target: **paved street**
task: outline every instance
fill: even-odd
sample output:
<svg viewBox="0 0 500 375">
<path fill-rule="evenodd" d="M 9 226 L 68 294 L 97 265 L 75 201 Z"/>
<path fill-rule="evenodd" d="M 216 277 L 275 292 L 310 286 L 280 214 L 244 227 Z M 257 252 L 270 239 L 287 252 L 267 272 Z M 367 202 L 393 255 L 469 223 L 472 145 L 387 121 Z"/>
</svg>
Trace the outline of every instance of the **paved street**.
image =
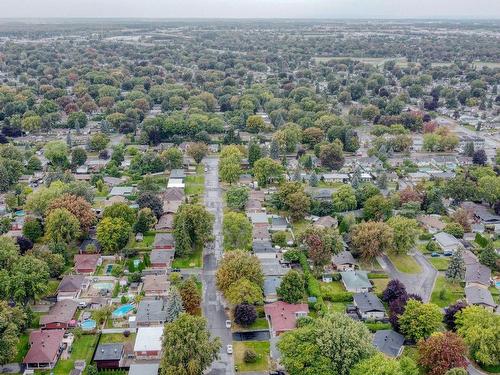
<svg viewBox="0 0 500 375">
<path fill-rule="evenodd" d="M 417 252 L 414 256 L 415 260 L 419 263 L 422 269 L 422 272 L 417 274 L 410 274 L 399 272 L 386 255 L 377 258 L 377 259 L 384 270 L 390 275 L 391 279 L 397 279 L 403 283 L 409 293 L 416 294 L 422 297 L 424 302 L 428 302 L 430 299 L 434 285 L 438 272 L 427 260 L 423 255 Z"/>
<path fill-rule="evenodd" d="M 222 193 L 219 185 L 218 170 L 218 166 L 219 158 L 208 158 L 204 159 L 204 164 L 207 169 L 205 176 L 205 188 L 204 203 L 207 210 L 215 215 L 214 232 L 214 242 L 208 245 L 204 250 L 203 267 L 201 274 L 203 286 L 203 312 L 208 321 L 208 326 L 212 334 L 221 338 L 222 343 L 222 347 L 219 360 L 214 363 L 208 374 L 215 375 L 221 375 L 234 374 L 234 364 L 232 355 L 226 354 L 226 346 L 232 343 L 232 338 L 231 331 L 225 327 L 225 323 L 226 317 L 219 293 L 217 292 L 215 284 L 215 272 L 217 268 L 217 264 L 222 256 L 222 220 L 223 216 Z"/>
</svg>

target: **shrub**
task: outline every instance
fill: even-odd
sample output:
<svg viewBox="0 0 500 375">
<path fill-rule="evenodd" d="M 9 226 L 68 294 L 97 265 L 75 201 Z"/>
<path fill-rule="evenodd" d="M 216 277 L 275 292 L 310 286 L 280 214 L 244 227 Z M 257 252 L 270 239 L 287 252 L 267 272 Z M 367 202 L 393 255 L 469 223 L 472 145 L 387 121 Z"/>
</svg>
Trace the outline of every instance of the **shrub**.
<svg viewBox="0 0 500 375">
<path fill-rule="evenodd" d="M 247 363 L 254 363 L 256 362 L 258 358 L 256 353 L 254 350 L 250 349 L 246 349 L 244 353 L 244 362 Z"/>
<path fill-rule="evenodd" d="M 129 337 L 130 335 L 130 331 L 126 330 L 123 332 L 123 336 L 125 337 Z"/>
<path fill-rule="evenodd" d="M 479 244 L 480 246 L 484 248 L 485 247 L 488 245 L 488 239 L 487 239 L 480 234 L 481 233 L 476 233 L 475 238 L 475 242 Z"/>
<path fill-rule="evenodd" d="M 285 231 L 279 231 L 274 233 L 273 232 L 272 239 L 273 243 L 281 247 L 285 247 L 287 244 L 287 235 Z"/>
<path fill-rule="evenodd" d="M 242 326 L 248 326 L 255 322 L 257 318 L 257 314 L 256 311 L 255 306 L 248 304 L 240 304 L 235 307 L 234 318 L 236 323 Z"/>
<path fill-rule="evenodd" d="M 341 293 L 335 293 L 335 294 L 331 296 L 331 302 L 352 302 L 353 300 L 353 293 L 349 292 L 343 292 Z"/>
</svg>

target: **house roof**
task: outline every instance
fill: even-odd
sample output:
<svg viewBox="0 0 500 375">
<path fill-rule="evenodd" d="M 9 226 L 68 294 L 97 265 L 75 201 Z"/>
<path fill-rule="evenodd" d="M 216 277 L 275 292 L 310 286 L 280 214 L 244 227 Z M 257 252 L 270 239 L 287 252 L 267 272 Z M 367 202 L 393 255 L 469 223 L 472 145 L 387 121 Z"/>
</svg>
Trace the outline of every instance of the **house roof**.
<svg viewBox="0 0 500 375">
<path fill-rule="evenodd" d="M 80 269 L 91 269 L 95 270 L 97 266 L 100 256 L 99 254 L 76 254 L 74 257 L 75 269 L 79 270 Z"/>
<path fill-rule="evenodd" d="M 261 211 L 262 207 L 262 205 L 260 201 L 255 199 L 249 199 L 246 205 L 246 210 L 249 211 Z"/>
<path fill-rule="evenodd" d="M 273 295 L 277 293 L 277 289 L 281 283 L 282 278 L 277 276 L 268 276 L 264 278 L 264 293 L 266 296 L 269 295 Z"/>
<path fill-rule="evenodd" d="M 268 218 L 266 213 L 247 213 L 247 215 L 250 219 L 253 224 L 268 224 Z"/>
<path fill-rule="evenodd" d="M 70 299 L 64 299 L 66 300 L 59 301 L 50 309 L 48 314 L 40 317 L 40 324 L 44 325 L 52 323 L 69 323 L 73 318 L 77 309 L 78 302 Z"/>
<path fill-rule="evenodd" d="M 275 253 L 276 251 L 273 247 L 271 241 L 253 241 L 252 248 L 253 246 L 253 251 L 256 253 Z"/>
<path fill-rule="evenodd" d="M 354 290 L 358 289 L 367 288 L 371 288 L 372 286 L 368 278 L 366 271 L 348 271 L 346 272 L 341 272 L 342 279 L 348 289 Z"/>
<path fill-rule="evenodd" d="M 487 286 L 491 285 L 490 284 L 491 272 L 490 268 L 486 267 L 486 266 L 479 263 L 469 264 L 466 268 L 465 279 L 465 283 L 478 283 Z"/>
<path fill-rule="evenodd" d="M 466 266 L 472 265 L 478 263 L 478 259 L 476 255 L 469 250 L 465 250 L 463 253 L 463 258 Z"/>
<path fill-rule="evenodd" d="M 162 347 L 162 343 L 163 327 L 140 327 L 138 329 L 134 349 L 135 352 L 150 351 L 160 351 Z"/>
<path fill-rule="evenodd" d="M 151 263 L 168 263 L 172 260 L 173 256 L 173 251 L 169 250 L 157 249 L 155 249 L 151 251 L 150 255 L 150 259 Z"/>
<path fill-rule="evenodd" d="M 182 204 L 182 201 L 175 201 L 171 200 L 173 201 L 164 201 L 163 204 L 163 211 L 166 213 L 176 213 L 179 208 Z"/>
<path fill-rule="evenodd" d="M 439 232 L 434 235 L 435 240 L 442 246 L 445 247 L 458 246 L 460 243 L 457 238 L 450 234 L 445 232 Z"/>
<path fill-rule="evenodd" d="M 94 355 L 94 360 L 97 361 L 120 360 L 122 356 L 124 348 L 124 344 L 120 343 L 110 343 L 108 344 L 101 344 L 98 346 Z"/>
<path fill-rule="evenodd" d="M 30 348 L 23 361 L 25 364 L 48 363 L 54 359 L 62 343 L 64 332 L 63 330 L 40 330 L 31 332 L 29 338 Z"/>
<path fill-rule="evenodd" d="M 387 355 L 391 357 L 397 357 L 404 343 L 404 336 L 392 330 L 378 330 L 374 335 L 372 343 L 378 350 Z"/>
<path fill-rule="evenodd" d="M 166 321 L 167 312 L 166 312 L 164 300 L 163 299 L 147 300 L 147 299 L 140 302 L 137 309 L 136 320 L 137 323 L 145 323 L 161 321 Z"/>
<path fill-rule="evenodd" d="M 169 178 L 167 185 L 168 188 L 184 188 L 185 186 L 184 180 L 180 178 Z"/>
<path fill-rule="evenodd" d="M 357 264 L 357 262 L 350 251 L 346 251 L 344 250 L 332 257 L 332 262 L 337 265 L 348 264 Z"/>
<path fill-rule="evenodd" d="M 159 367 L 159 363 L 135 363 L 130 365 L 130 369 L 129 370 L 128 375 L 158 375 Z"/>
<path fill-rule="evenodd" d="M 171 213 L 167 213 L 162 215 L 158 221 L 158 222 L 155 227 L 156 230 L 172 229 L 173 227 L 174 215 Z"/>
<path fill-rule="evenodd" d="M 146 291 L 161 291 L 166 293 L 168 289 L 168 280 L 167 280 L 165 275 L 159 275 L 161 276 L 153 275 L 145 275 L 143 281 L 143 290 Z"/>
<path fill-rule="evenodd" d="M 174 246 L 174 238 L 172 234 L 170 233 L 156 233 L 154 241 L 153 247 L 168 246 Z"/>
<path fill-rule="evenodd" d="M 61 281 L 58 287 L 58 292 L 76 292 L 80 290 L 85 279 L 85 275 L 65 275 Z"/>
<path fill-rule="evenodd" d="M 338 223 L 337 219 L 328 215 L 326 216 L 320 217 L 319 219 L 315 221 L 313 225 L 319 227 L 330 228 L 335 227 L 339 224 Z"/>
<path fill-rule="evenodd" d="M 377 311 L 385 313 L 385 309 L 382 303 L 377 296 L 373 293 L 367 292 L 357 293 L 353 295 L 354 301 L 360 312 L 364 313 L 368 312 Z"/>
<path fill-rule="evenodd" d="M 163 200 L 170 201 L 183 201 L 185 197 L 184 192 L 184 190 L 180 188 L 167 188 L 163 194 Z"/>
<path fill-rule="evenodd" d="M 170 178 L 183 179 L 186 177 L 185 171 L 182 169 L 172 169 L 170 173 Z"/>
<path fill-rule="evenodd" d="M 252 236 L 253 240 L 260 240 L 264 241 L 266 240 L 270 240 L 271 236 L 270 237 L 269 229 L 268 225 L 262 225 L 264 226 L 258 225 L 260 226 L 253 226 L 252 231 Z"/>
<path fill-rule="evenodd" d="M 288 226 L 288 223 L 285 218 L 281 217 L 273 217 L 272 220 L 272 226 Z"/>
<path fill-rule="evenodd" d="M 116 186 L 114 187 L 113 187 L 109 195 L 112 196 L 121 196 L 131 194 L 134 190 L 135 189 L 131 186 Z"/>
<path fill-rule="evenodd" d="M 468 304 L 484 305 L 494 307 L 496 307 L 496 305 L 491 294 L 489 290 L 478 286 L 471 285 L 465 287 L 465 292 L 466 300 Z"/>
<path fill-rule="evenodd" d="M 286 273 L 289 269 L 282 266 L 280 262 L 275 258 L 268 259 L 258 258 L 261 263 L 263 274 L 266 276 L 282 276 L 286 274 Z"/>
<path fill-rule="evenodd" d="M 296 326 L 297 313 L 308 313 L 309 309 L 307 304 L 290 304 L 282 301 L 278 301 L 270 304 L 266 304 L 264 308 L 266 315 L 270 317 L 272 327 L 274 331 L 278 331 L 280 332 L 294 329 Z"/>
<path fill-rule="evenodd" d="M 445 225 L 438 217 L 431 215 L 421 215 L 417 217 L 417 221 L 427 227 L 434 228 L 438 230 L 443 230 L 445 226 Z"/>
</svg>

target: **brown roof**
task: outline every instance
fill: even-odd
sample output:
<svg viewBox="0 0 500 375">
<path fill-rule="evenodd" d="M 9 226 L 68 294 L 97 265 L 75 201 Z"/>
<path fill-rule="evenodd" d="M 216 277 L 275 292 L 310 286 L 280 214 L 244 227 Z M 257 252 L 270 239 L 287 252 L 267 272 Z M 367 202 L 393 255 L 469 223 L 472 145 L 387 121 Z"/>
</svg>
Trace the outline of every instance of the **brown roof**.
<svg viewBox="0 0 500 375">
<path fill-rule="evenodd" d="M 168 188 L 163 194 L 163 200 L 166 201 L 184 201 L 185 197 L 183 188 Z"/>
<path fill-rule="evenodd" d="M 166 213 L 176 213 L 178 209 L 182 204 L 182 201 L 164 201 L 163 204 L 163 211 Z"/>
<path fill-rule="evenodd" d="M 156 230 L 158 230 L 173 229 L 174 214 L 170 213 L 165 213 L 167 214 L 162 215 L 158 221 L 158 222 L 155 227 Z"/>
<path fill-rule="evenodd" d="M 261 202 L 263 202 L 265 199 L 265 193 L 261 190 L 251 190 L 249 196 L 250 199 L 253 200 L 257 200 Z"/>
<path fill-rule="evenodd" d="M 173 235 L 170 233 L 156 233 L 153 246 L 154 248 L 158 247 L 169 246 L 174 246 L 175 241 Z"/>
<path fill-rule="evenodd" d="M 168 281 L 165 275 L 155 276 L 157 275 L 147 275 L 144 277 L 143 284 L 143 289 L 145 292 L 150 291 L 161 291 L 166 293 L 168 289 Z"/>
<path fill-rule="evenodd" d="M 266 316 L 270 316 L 271 320 L 271 324 L 274 331 L 278 331 L 280 332 L 294 329 L 296 326 L 297 312 L 303 312 L 308 313 L 309 309 L 307 304 L 290 304 L 282 301 L 278 301 L 264 306 Z"/>
<path fill-rule="evenodd" d="M 31 332 L 29 338 L 30 348 L 23 361 L 23 363 L 30 364 L 45 363 L 49 363 L 55 358 L 63 340 L 64 332 L 63 330 L 40 330 Z"/>
<path fill-rule="evenodd" d="M 60 283 L 58 288 L 58 292 L 75 292 L 81 289 L 83 283 L 85 279 L 85 275 L 65 275 Z"/>
<path fill-rule="evenodd" d="M 97 266 L 97 264 L 100 258 L 100 254 L 76 254 L 74 257 L 75 268 L 76 270 L 85 269 L 91 269 L 95 270 Z"/>
<path fill-rule="evenodd" d="M 337 219 L 330 216 L 322 216 L 324 217 L 320 217 L 313 225 L 318 227 L 329 228 L 335 227 L 339 224 L 338 223 Z"/>
<path fill-rule="evenodd" d="M 443 230 L 445 226 L 445 224 L 438 218 L 434 216 L 426 215 L 421 215 L 417 217 L 417 221 L 419 222 L 428 228 L 434 228 L 438 230 Z"/>
<path fill-rule="evenodd" d="M 271 237 L 268 228 L 268 226 L 253 226 L 252 231 L 252 238 L 255 240 L 261 240 L 270 239 Z"/>
<path fill-rule="evenodd" d="M 44 325 L 52 323 L 69 323 L 73 318 L 77 309 L 77 302 L 72 300 L 67 299 L 67 300 L 58 301 L 50 310 L 48 314 L 41 317 L 40 320 L 40 324 Z"/>
<path fill-rule="evenodd" d="M 246 211 L 257 211 L 257 212 L 261 211 L 262 207 L 262 205 L 260 201 L 255 199 L 251 199 L 247 202 L 246 207 Z"/>
</svg>

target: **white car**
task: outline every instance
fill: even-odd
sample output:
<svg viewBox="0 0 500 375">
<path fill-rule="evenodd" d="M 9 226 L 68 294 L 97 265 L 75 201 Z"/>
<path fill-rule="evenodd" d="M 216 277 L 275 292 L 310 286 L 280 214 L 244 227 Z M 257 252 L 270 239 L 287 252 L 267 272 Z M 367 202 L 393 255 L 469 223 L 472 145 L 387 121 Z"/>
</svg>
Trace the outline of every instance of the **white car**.
<svg viewBox="0 0 500 375">
<path fill-rule="evenodd" d="M 226 328 L 229 328 L 227 329 L 231 328 L 231 320 L 226 320 L 225 323 Z"/>
<path fill-rule="evenodd" d="M 230 343 L 228 346 L 227 344 L 227 354 L 232 354 L 233 352 L 233 347 Z"/>
</svg>

